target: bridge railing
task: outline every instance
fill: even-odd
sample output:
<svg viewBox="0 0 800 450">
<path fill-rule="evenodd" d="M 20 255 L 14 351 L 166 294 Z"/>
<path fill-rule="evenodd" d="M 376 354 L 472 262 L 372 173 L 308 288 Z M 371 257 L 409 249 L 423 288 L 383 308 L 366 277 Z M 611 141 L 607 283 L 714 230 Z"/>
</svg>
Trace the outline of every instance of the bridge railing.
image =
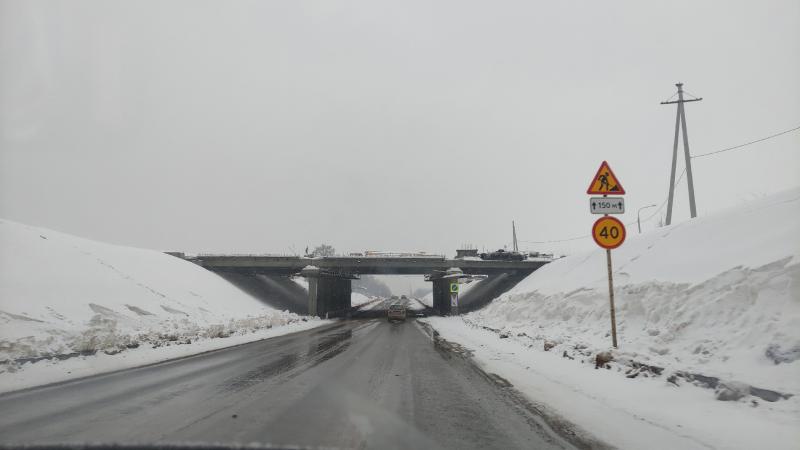
<svg viewBox="0 0 800 450">
<path fill-rule="evenodd" d="M 292 258 L 297 259 L 302 258 L 298 255 L 290 254 L 266 253 L 200 253 L 193 255 L 199 258 L 208 257 L 267 257 Z"/>
<path fill-rule="evenodd" d="M 260 257 L 275 258 L 298 259 L 380 259 L 384 258 L 413 259 L 421 259 L 442 260 L 447 259 L 445 255 L 431 254 L 418 254 L 402 253 L 392 254 L 388 253 L 374 254 L 356 254 L 320 256 L 303 256 L 291 254 L 265 253 L 199 253 L 190 256 L 198 258 L 245 257 Z"/>
</svg>

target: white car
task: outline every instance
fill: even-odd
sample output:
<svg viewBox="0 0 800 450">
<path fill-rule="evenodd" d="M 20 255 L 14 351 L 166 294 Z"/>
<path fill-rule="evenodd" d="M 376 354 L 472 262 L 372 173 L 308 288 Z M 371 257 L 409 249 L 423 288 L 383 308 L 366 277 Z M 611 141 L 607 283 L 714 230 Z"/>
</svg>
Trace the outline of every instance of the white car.
<svg viewBox="0 0 800 450">
<path fill-rule="evenodd" d="M 388 321 L 392 322 L 396 320 L 405 321 L 407 316 L 406 306 L 401 304 L 391 304 L 388 309 Z"/>
</svg>

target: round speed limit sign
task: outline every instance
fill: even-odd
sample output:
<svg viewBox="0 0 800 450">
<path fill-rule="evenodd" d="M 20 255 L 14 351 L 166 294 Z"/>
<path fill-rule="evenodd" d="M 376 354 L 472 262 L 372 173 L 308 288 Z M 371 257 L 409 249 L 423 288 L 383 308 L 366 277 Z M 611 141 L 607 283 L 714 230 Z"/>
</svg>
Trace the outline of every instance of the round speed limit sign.
<svg viewBox="0 0 800 450">
<path fill-rule="evenodd" d="M 592 230 L 592 235 L 596 243 L 601 247 L 607 249 L 614 249 L 618 247 L 624 242 L 626 235 L 626 231 L 623 223 L 614 217 L 610 216 L 603 216 L 594 223 Z"/>
</svg>

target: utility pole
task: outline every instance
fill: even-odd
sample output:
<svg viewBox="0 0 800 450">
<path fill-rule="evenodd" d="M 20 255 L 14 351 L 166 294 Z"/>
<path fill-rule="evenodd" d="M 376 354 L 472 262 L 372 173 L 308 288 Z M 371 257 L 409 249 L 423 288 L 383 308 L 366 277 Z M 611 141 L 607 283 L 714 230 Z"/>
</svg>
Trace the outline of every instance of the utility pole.
<svg viewBox="0 0 800 450">
<path fill-rule="evenodd" d="M 678 93 L 678 100 L 661 102 L 662 105 L 669 104 L 677 104 L 677 110 L 674 139 L 672 165 L 671 166 L 670 187 L 668 199 L 668 204 L 666 220 L 666 226 L 671 224 L 673 201 L 675 185 L 675 178 L 679 132 L 682 128 L 683 141 L 689 197 L 690 209 L 690 214 L 692 218 L 696 218 L 696 207 L 693 182 L 693 178 L 686 123 L 684 103 L 697 101 L 701 101 L 703 98 L 684 99 L 683 83 L 677 83 Z"/>
<path fill-rule="evenodd" d="M 513 247 L 513 251 L 518 253 L 518 245 L 516 233 L 515 228 L 515 223 L 512 219 L 512 227 Z"/>
</svg>

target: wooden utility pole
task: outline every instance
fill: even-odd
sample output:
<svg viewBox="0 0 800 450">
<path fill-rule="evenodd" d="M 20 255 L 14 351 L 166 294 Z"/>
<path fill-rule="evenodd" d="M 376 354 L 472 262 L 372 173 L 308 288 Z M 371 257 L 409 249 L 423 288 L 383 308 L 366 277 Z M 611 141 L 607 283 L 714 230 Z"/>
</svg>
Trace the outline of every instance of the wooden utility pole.
<svg viewBox="0 0 800 450">
<path fill-rule="evenodd" d="M 684 103 L 697 101 L 701 101 L 703 98 L 684 99 L 683 83 L 677 83 L 678 93 L 678 100 L 661 102 L 662 105 L 667 104 L 677 104 L 677 111 L 674 138 L 673 153 L 671 169 L 669 194 L 666 221 L 666 226 L 671 224 L 675 185 L 675 178 L 677 159 L 677 152 L 679 137 L 679 131 L 682 129 L 684 151 L 689 195 L 690 213 L 692 218 L 696 217 L 696 207 L 693 182 L 693 176 L 691 166 L 691 157 L 689 148 Z"/>
<path fill-rule="evenodd" d="M 608 281 L 609 291 L 611 324 L 612 344 L 614 348 L 618 348 L 615 311 L 613 280 L 612 269 L 611 250 L 606 248 L 607 261 Z"/>
</svg>

